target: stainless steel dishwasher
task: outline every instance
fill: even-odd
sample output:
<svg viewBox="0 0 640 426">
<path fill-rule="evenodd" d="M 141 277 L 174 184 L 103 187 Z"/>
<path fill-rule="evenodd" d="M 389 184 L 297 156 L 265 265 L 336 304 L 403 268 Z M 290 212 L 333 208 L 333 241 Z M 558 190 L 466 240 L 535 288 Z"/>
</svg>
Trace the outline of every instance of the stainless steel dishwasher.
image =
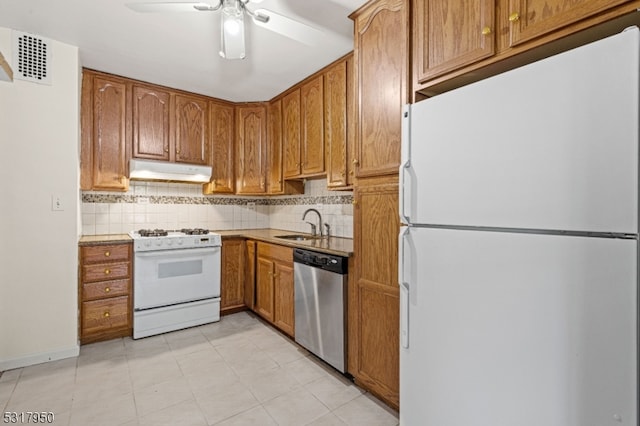
<svg viewBox="0 0 640 426">
<path fill-rule="evenodd" d="M 341 372 L 345 373 L 346 357 L 345 345 L 346 327 L 346 313 L 345 308 L 348 258 L 300 249 L 294 249 L 294 284 L 295 306 L 295 341 Z"/>
</svg>

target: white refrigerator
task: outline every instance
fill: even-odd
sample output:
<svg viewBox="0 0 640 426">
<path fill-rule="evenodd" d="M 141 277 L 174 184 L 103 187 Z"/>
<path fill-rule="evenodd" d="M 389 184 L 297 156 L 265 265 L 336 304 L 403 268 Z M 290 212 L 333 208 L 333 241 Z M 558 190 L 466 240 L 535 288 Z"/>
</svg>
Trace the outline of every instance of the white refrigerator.
<svg viewBox="0 0 640 426">
<path fill-rule="evenodd" d="M 400 425 L 405 426 L 638 426 L 638 203 L 640 36 L 635 26 L 619 34 L 405 107 L 403 122 L 402 163 L 400 169 L 400 213 L 403 224 L 399 240 L 400 324 Z"/>
</svg>

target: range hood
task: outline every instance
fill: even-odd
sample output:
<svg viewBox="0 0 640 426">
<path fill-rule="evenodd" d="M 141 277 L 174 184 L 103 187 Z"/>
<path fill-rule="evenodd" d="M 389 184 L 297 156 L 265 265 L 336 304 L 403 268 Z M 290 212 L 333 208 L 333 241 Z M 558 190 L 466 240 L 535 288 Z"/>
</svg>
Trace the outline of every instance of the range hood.
<svg viewBox="0 0 640 426">
<path fill-rule="evenodd" d="M 199 165 L 179 163 L 174 163 L 155 161 L 131 159 L 130 163 L 129 178 L 133 180 L 153 180 L 200 183 L 204 183 L 209 182 L 212 174 L 212 167 Z"/>
</svg>

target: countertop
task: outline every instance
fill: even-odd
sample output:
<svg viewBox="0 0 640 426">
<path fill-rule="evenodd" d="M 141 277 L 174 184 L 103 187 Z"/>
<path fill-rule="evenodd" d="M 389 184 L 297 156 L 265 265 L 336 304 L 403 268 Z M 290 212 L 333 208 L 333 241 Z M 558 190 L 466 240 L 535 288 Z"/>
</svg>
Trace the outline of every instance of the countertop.
<svg viewBox="0 0 640 426">
<path fill-rule="evenodd" d="M 280 239 L 275 237 L 282 235 L 310 235 L 304 233 L 274 229 L 242 229 L 238 230 L 212 230 L 212 232 L 218 233 L 224 238 L 239 237 L 261 241 L 296 248 L 302 248 L 346 257 L 350 257 L 353 253 L 353 240 L 349 238 L 333 237 L 300 241 Z M 110 234 L 106 235 L 100 235 L 82 236 L 79 241 L 79 245 L 114 244 L 129 243 L 133 241 L 129 235 L 125 234 Z"/>
<path fill-rule="evenodd" d="M 130 243 L 134 240 L 127 234 L 109 234 L 107 235 L 99 235 L 81 236 L 79 242 L 79 246 L 87 245 L 110 244 L 115 244 Z"/>
<path fill-rule="evenodd" d="M 333 237 L 300 241 L 281 239 L 275 237 L 282 235 L 311 235 L 305 233 L 274 229 L 243 229 L 239 230 L 213 230 L 224 238 L 235 237 L 242 237 L 290 247 L 307 249 L 346 257 L 350 257 L 353 253 L 353 240 L 349 238 Z"/>
</svg>

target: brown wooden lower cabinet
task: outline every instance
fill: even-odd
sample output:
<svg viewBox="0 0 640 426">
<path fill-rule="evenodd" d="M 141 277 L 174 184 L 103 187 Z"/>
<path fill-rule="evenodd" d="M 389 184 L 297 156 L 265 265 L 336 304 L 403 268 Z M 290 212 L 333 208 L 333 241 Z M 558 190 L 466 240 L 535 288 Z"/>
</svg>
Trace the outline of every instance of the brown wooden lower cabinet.
<svg viewBox="0 0 640 426">
<path fill-rule="evenodd" d="M 391 406 L 397 409 L 399 405 L 399 289 L 397 279 L 399 218 L 398 217 L 398 180 L 396 175 L 382 178 L 360 179 L 354 192 L 354 256 L 350 272 L 348 298 L 349 339 L 348 348 L 348 372 L 353 375 L 356 383 L 378 396 Z"/>
<path fill-rule="evenodd" d="M 245 238 L 223 238 L 222 242 L 221 263 L 221 291 L 220 314 L 223 315 L 229 314 L 246 309 L 245 302 L 245 274 L 246 252 Z"/>
<path fill-rule="evenodd" d="M 79 326 L 80 341 L 83 344 L 120 337 L 132 335 L 132 303 L 131 284 L 132 246 L 129 242 L 121 244 L 101 244 L 80 246 L 79 255 L 80 272 L 79 295 L 79 311 L 80 315 Z"/>
<path fill-rule="evenodd" d="M 262 317 L 290 336 L 294 336 L 294 308 L 293 257 L 293 249 L 287 247 L 260 242 L 256 243 L 256 261 L 255 300 L 254 311 Z"/>
</svg>

